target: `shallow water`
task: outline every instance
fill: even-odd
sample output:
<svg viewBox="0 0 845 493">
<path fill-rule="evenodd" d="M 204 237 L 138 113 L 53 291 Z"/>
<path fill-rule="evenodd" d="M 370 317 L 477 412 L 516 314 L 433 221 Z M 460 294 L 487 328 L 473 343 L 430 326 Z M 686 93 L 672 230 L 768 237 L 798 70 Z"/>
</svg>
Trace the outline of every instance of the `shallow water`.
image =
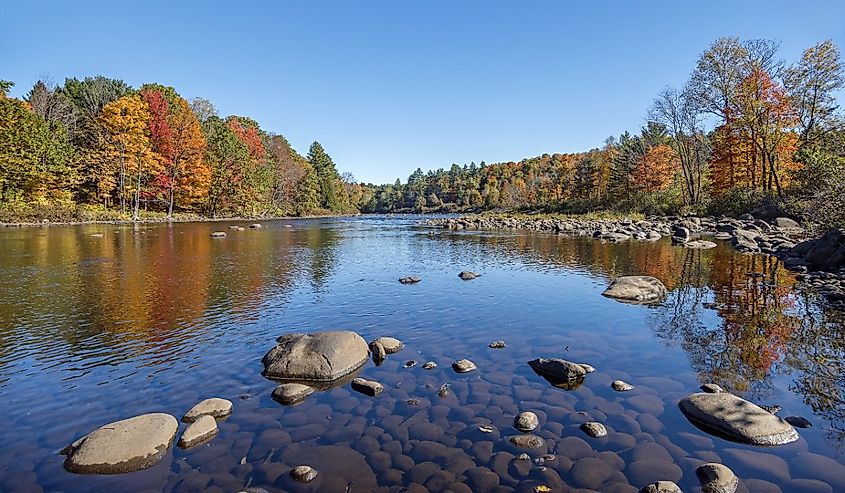
<svg viewBox="0 0 845 493">
<path fill-rule="evenodd" d="M 845 491 L 845 333 L 838 314 L 825 312 L 814 299 L 794 289 L 795 277 L 772 258 L 737 254 L 725 243 L 710 251 L 686 250 L 668 242 L 607 244 L 592 239 L 517 232 L 450 231 L 419 226 L 420 217 L 379 217 L 265 222 L 264 230 L 229 231 L 223 223 L 128 226 L 99 225 L 0 230 L 0 484 L 2 491 L 237 491 L 249 485 L 275 491 L 397 491 L 414 483 L 433 490 L 477 491 L 531 491 L 541 483 L 558 490 L 633 491 L 657 479 L 674 479 L 686 492 L 698 487 L 694 469 L 704 461 L 719 461 L 732 468 L 748 491 Z M 59 449 L 102 424 L 146 412 L 163 411 L 179 417 L 200 399 L 217 395 L 234 401 L 234 411 L 211 442 L 185 451 L 175 447 L 159 464 L 145 471 L 115 476 L 76 475 L 65 471 Z M 348 384 L 315 395 L 292 407 L 282 407 L 269 397 L 275 385 L 262 377 L 260 359 L 281 333 L 329 329 L 353 329 L 369 340 L 385 334 L 401 339 L 407 347 L 378 368 L 369 363 L 358 374 L 385 384 L 385 392 L 375 399 L 352 391 Z M 814 423 L 795 443 L 770 449 L 734 443 L 698 430 L 681 415 L 676 402 L 705 382 L 714 382 L 757 403 L 782 405 L 781 416 L 805 416 Z M 660 278 L 672 292 L 664 303 L 651 307 L 622 304 L 600 296 L 611 277 L 644 273 Z M 537 356 L 560 357 L 597 367 L 578 390 L 555 389 L 525 364 Z M 545 446 L 526 451 L 534 460 L 549 452 L 556 458 L 544 462 L 513 459 L 522 452 L 509 445 L 513 416 L 524 409 L 538 413 Z M 294 484 L 286 473 L 301 462 L 314 466 L 321 474 L 309 485 Z M 588 419 L 605 422 L 610 432 L 607 438 L 589 439 L 577 426 Z M 466 356 L 480 369 L 465 375 L 454 374 L 449 363 Z M 614 379 L 628 380 L 636 389 L 621 394 L 609 388 Z M 478 280 L 461 281 L 456 274 L 463 269 L 484 273 Z M 421 283 L 402 286 L 398 277 L 419 274 Z M 228 238 L 212 240 L 208 233 L 225 228 Z M 505 339 L 506 349 L 488 349 L 488 342 Z M 440 364 L 434 371 L 420 368 L 429 359 Z M 437 396 L 443 383 L 451 384 L 448 396 Z M 481 424 L 493 425 L 493 434 L 477 430 Z M 402 366 L 410 358 L 421 362 L 411 369 Z"/>
</svg>

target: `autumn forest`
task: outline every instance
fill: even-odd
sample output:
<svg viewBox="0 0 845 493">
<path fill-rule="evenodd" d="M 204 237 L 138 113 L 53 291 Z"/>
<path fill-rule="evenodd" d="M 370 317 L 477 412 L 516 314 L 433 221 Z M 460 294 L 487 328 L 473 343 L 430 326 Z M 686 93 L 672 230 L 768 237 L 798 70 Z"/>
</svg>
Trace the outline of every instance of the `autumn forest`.
<svg viewBox="0 0 845 493">
<path fill-rule="evenodd" d="M 39 81 L 20 99 L 7 96 L 14 83 L 0 80 L 0 221 L 71 221 L 192 217 L 267 217 L 368 212 L 439 212 L 498 209 L 559 211 L 576 213 L 603 210 L 627 212 L 736 214 L 762 207 L 774 207 L 825 225 L 845 225 L 845 214 L 832 199 L 845 192 L 845 128 L 836 95 L 845 85 L 839 50 L 830 40 L 809 47 L 798 61 L 781 61 L 776 41 L 720 38 L 701 53 L 686 84 L 679 88 L 667 87 L 658 92 L 640 130 L 607 138 L 603 145 L 584 152 L 542 155 L 517 162 L 456 164 L 428 172 L 418 169 L 404 182 L 381 185 L 357 183 L 351 173 L 341 173 L 324 147 L 315 140 L 304 157 L 281 135 L 262 129 L 257 121 L 245 116 L 220 117 L 212 103 L 199 97 L 187 100 L 173 88 L 153 83 L 134 88 L 122 81 L 101 76 L 67 79 L 60 86 Z"/>
</svg>

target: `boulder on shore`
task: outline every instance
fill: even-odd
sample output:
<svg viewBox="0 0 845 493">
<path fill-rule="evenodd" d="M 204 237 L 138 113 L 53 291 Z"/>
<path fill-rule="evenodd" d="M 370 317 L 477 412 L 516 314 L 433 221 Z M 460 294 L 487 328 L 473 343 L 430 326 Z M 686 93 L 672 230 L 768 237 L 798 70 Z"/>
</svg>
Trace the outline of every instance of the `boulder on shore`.
<svg viewBox="0 0 845 493">
<path fill-rule="evenodd" d="M 711 429 L 735 440 L 756 445 L 779 445 L 789 443 L 798 439 L 798 434 L 792 425 L 755 404 L 727 392 L 718 393 L 696 393 L 686 397 L 680 401 L 679 406 L 688 419 L 706 429 Z"/>
<path fill-rule="evenodd" d="M 67 456 L 63 466 L 70 472 L 92 474 L 114 474 L 130 472 L 148 468 L 158 463 L 167 452 L 177 432 L 178 423 L 175 417 L 162 413 L 150 413 L 106 424 L 74 442 L 61 452 Z"/>
<path fill-rule="evenodd" d="M 336 380 L 349 374 L 360 367 L 367 361 L 369 354 L 367 342 L 359 335 L 351 331 L 329 331 L 325 332 L 289 334 L 279 337 L 277 345 L 268 352 L 262 359 L 265 368 L 262 374 L 267 378 L 282 380 L 328 382 Z"/>
<path fill-rule="evenodd" d="M 667 295 L 667 290 L 661 281 L 651 276 L 625 276 L 614 279 L 602 295 L 620 301 L 630 303 L 643 304 L 659 302 Z"/>
</svg>

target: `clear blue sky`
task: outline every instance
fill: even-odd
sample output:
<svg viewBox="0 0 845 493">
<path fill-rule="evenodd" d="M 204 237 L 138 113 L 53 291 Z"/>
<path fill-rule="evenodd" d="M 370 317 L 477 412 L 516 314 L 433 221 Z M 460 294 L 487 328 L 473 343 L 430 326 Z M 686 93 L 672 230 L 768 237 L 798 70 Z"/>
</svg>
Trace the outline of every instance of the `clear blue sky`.
<svg viewBox="0 0 845 493">
<path fill-rule="evenodd" d="M 0 6 L 0 79 L 14 80 L 13 95 L 22 96 L 38 78 L 46 76 L 59 83 L 69 76 L 104 75 L 123 79 L 134 86 L 153 81 L 173 86 L 186 98 L 201 96 L 212 101 L 222 113 L 254 117 L 264 129 L 283 134 L 303 154 L 314 139 L 322 142 L 342 171 L 350 171 L 361 181 L 392 182 L 420 167 L 425 170 L 459 163 L 514 160 L 547 152 L 574 152 L 600 146 L 606 136 L 640 128 L 653 97 L 665 85 L 683 85 L 699 53 L 720 36 L 760 37 L 780 40 L 783 59 L 796 60 L 804 48 L 829 37 L 845 49 L 845 1 L 750 1 L 602 2 L 338 1 L 236 2 L 188 1 L 96 2 L 37 2 L 4 0 Z"/>
</svg>

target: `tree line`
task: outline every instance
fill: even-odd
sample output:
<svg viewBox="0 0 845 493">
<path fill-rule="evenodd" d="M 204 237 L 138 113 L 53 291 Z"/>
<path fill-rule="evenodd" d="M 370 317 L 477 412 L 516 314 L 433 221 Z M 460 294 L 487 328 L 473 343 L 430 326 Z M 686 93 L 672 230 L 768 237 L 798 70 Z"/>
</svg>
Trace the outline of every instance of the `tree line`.
<svg viewBox="0 0 845 493">
<path fill-rule="evenodd" d="M 174 88 L 150 83 L 136 89 L 119 80 L 98 76 L 81 79 L 70 78 L 58 87 L 39 80 L 21 100 L 7 97 L 12 82 L 4 81 L 0 84 L 0 205 L 9 210 L 34 208 L 36 214 L 48 206 L 58 206 L 60 210 L 73 210 L 82 205 L 90 211 L 110 211 L 118 217 L 137 219 L 151 211 L 171 217 L 176 213 L 187 212 L 213 216 L 266 216 L 357 213 L 362 187 L 341 176 L 331 158 L 319 142 L 313 142 L 306 156 L 299 155 L 283 136 L 262 130 L 256 121 L 242 116 L 220 117 L 211 102 L 199 97 L 187 102 Z"/>
<path fill-rule="evenodd" d="M 402 184 L 375 186 L 372 198 L 364 210 L 375 212 L 512 208 L 582 212 L 608 209 L 654 213 L 741 213 L 770 203 L 798 214 L 810 214 L 815 221 L 845 224 L 845 215 L 837 204 L 845 189 L 845 120 L 835 97 L 845 84 L 839 50 L 832 41 L 823 41 L 804 51 L 801 59 L 790 65 L 777 58 L 778 44 L 771 40 L 716 39 L 700 56 L 689 79 L 682 88 L 666 87 L 658 93 L 639 132 L 608 137 L 602 146 L 582 153 L 546 154 L 516 162 L 468 164 L 424 173 L 419 168 Z"/>
<path fill-rule="evenodd" d="M 55 204 L 112 212 L 135 219 L 152 210 L 170 217 L 182 211 L 212 216 L 264 216 L 377 212 L 414 212 L 513 209 L 583 212 L 608 209 L 652 213 L 737 213 L 772 205 L 826 224 L 845 224 L 845 213 L 836 200 L 845 192 L 845 120 L 836 99 L 845 84 L 839 49 L 829 40 L 805 50 L 799 60 L 789 64 L 778 58 L 778 44 L 771 40 L 720 38 L 700 55 L 688 80 L 682 88 L 665 87 L 656 97 L 640 131 L 608 137 L 601 146 L 585 152 L 543 155 L 512 162 L 458 165 L 425 172 L 418 168 L 406 181 L 383 185 L 356 183 L 351 174 L 340 174 L 333 160 L 317 141 L 303 157 L 280 135 L 262 130 L 255 120 L 240 116 L 219 117 L 213 105 L 202 97 L 187 101 L 172 88 L 150 83 L 134 89 L 124 82 L 100 76 L 81 79 L 69 78 L 59 87 L 40 81 L 21 99 L 5 97 L 12 83 L 0 80 L 0 211 L 29 206 L 41 212 Z"/>
</svg>

